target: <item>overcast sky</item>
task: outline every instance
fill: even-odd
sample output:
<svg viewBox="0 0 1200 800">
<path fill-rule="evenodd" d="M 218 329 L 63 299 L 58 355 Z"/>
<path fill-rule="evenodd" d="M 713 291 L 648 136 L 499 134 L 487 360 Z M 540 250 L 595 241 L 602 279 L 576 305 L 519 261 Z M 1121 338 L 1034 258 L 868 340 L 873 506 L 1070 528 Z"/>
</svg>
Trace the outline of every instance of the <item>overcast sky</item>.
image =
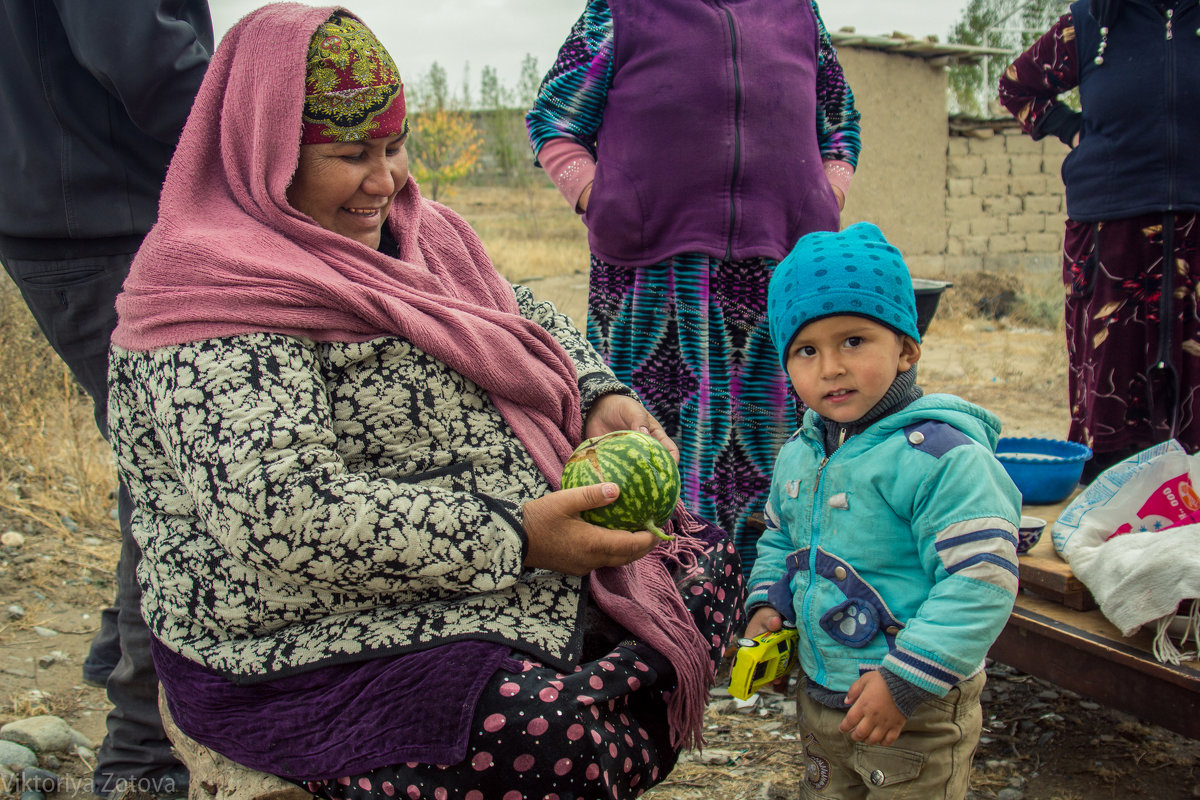
<svg viewBox="0 0 1200 800">
<path fill-rule="evenodd" d="M 486 65 L 494 67 L 505 86 L 515 86 L 521 62 L 527 52 L 536 57 L 540 71 L 550 68 L 557 50 L 584 7 L 584 0 L 340 0 L 344 6 L 357 14 L 375 31 L 395 59 L 403 77 L 425 74 L 435 60 L 447 71 L 451 86 L 457 91 L 468 63 L 471 91 L 477 93 L 481 68 Z M 951 28 L 960 18 L 968 0 L 826 0 L 819 4 L 824 22 L 831 32 L 850 25 L 863 34 L 888 34 L 898 31 L 921 37 L 935 33 L 944 42 Z M 251 10 L 266 4 L 264 0 L 209 0 L 218 40 L 235 21 Z M 311 5 L 334 5 L 337 0 L 300 0 Z"/>
</svg>

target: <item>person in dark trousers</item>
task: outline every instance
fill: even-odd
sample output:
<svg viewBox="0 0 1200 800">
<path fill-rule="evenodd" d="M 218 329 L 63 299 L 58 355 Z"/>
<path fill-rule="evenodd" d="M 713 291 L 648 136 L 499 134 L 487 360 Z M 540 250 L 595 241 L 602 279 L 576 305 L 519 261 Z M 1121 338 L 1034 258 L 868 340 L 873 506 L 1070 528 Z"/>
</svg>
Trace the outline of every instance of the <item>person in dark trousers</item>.
<svg viewBox="0 0 1200 800">
<path fill-rule="evenodd" d="M 114 302 L 141 241 L 156 220 L 159 194 L 168 164 L 213 50 L 214 38 L 207 0 L 3 0 L 0 7 L 0 179 L 0 258 L 48 340 L 92 399 L 98 428 L 107 437 L 107 376 L 109 339 L 116 322 Z M 106 686 L 113 707 L 96 766 L 94 792 L 107 796 L 171 796 L 187 793 L 187 772 L 171 753 L 157 708 L 158 687 L 134 572 L 139 554 L 130 534 L 131 502 L 122 486 L 117 500 L 122 543 L 115 607 L 103 611 L 101 626 L 84 665 L 84 680 Z"/>
</svg>

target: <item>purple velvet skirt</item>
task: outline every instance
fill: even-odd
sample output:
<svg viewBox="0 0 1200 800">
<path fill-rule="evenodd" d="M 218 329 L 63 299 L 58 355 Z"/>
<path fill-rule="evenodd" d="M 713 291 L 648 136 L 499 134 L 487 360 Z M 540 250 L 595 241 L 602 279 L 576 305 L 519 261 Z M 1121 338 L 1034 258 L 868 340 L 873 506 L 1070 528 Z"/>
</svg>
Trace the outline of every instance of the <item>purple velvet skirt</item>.
<svg viewBox="0 0 1200 800">
<path fill-rule="evenodd" d="M 678 754 L 670 743 L 666 706 L 676 679 L 670 663 L 647 644 L 630 639 L 620 627 L 598 638 L 585 637 L 584 662 L 566 674 L 501 645 L 485 642 L 456 642 L 426 651 L 326 667 L 250 685 L 240 685 L 154 643 L 153 654 L 175 723 L 191 738 L 241 764 L 292 780 L 317 796 L 332 798 L 633 797 L 667 776 Z M 714 672 L 728 643 L 743 625 L 744 579 L 733 543 L 711 524 L 698 536 L 707 546 L 694 565 L 671 568 L 684 602 L 709 649 Z"/>
<path fill-rule="evenodd" d="M 670 773 L 678 754 L 668 738 L 667 701 L 675 684 L 672 666 L 650 646 L 627 639 L 566 674 L 524 658 L 515 672 L 499 669 L 485 685 L 476 705 L 464 759 L 452 764 L 406 762 L 326 780 L 300 782 L 309 792 L 324 798 L 435 798 L 439 800 L 464 800 L 540 798 L 626 798 L 639 796 Z M 711 548 L 681 584 L 681 594 L 703 637 L 712 644 L 709 653 L 715 672 L 728 642 L 743 626 L 744 582 L 733 545 L 726 538 Z"/>
</svg>

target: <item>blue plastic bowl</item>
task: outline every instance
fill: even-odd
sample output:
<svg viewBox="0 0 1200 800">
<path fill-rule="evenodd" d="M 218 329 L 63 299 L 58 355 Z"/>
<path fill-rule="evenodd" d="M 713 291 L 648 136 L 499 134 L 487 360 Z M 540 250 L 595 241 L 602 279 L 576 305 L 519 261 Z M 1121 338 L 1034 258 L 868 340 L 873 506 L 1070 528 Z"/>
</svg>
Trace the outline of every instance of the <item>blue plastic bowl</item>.
<svg viewBox="0 0 1200 800">
<path fill-rule="evenodd" d="M 996 456 L 1020 491 L 1023 504 L 1040 505 L 1057 503 L 1069 496 L 1079 482 L 1085 461 L 1093 455 L 1089 447 L 1077 443 L 1061 440 L 1026 437 L 1004 437 L 998 441 Z"/>
</svg>

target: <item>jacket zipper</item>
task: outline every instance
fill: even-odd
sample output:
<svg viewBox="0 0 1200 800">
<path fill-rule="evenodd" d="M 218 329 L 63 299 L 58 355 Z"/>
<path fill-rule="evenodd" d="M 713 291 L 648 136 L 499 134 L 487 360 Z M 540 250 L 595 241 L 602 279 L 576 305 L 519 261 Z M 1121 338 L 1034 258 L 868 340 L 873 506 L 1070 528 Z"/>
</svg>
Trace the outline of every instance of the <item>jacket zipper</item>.
<svg viewBox="0 0 1200 800">
<path fill-rule="evenodd" d="M 842 428 L 838 433 L 838 440 L 833 452 L 823 458 L 818 467 L 815 480 L 813 493 L 816 494 L 819 488 L 824 467 L 828 462 L 832 455 L 836 453 L 844 443 L 846 438 L 846 429 Z"/>
<path fill-rule="evenodd" d="M 732 261 L 732 248 L 737 221 L 736 194 L 736 187 L 740 177 L 740 148 L 741 140 L 740 131 L 742 95 L 741 89 L 739 59 L 739 42 L 734 19 L 730 11 L 719 2 L 714 3 L 726 17 L 731 39 L 731 60 L 733 67 L 734 95 L 734 117 L 733 121 L 734 151 L 733 169 L 729 188 L 730 194 L 730 225 L 725 260 Z"/>
<path fill-rule="evenodd" d="M 822 473 L 831 456 L 825 456 L 818 466 L 815 478 L 813 493 L 815 495 L 818 493 L 822 477 Z"/>
<path fill-rule="evenodd" d="M 1168 140 L 1168 186 L 1167 211 L 1174 211 L 1175 189 L 1175 167 L 1177 140 L 1176 136 L 1174 72 L 1173 19 L 1174 9 L 1167 9 L 1165 34 L 1166 44 L 1166 68 Z M 1164 262 L 1164 270 L 1170 269 L 1173 265 Z"/>
<path fill-rule="evenodd" d="M 811 609 L 815 594 L 817 549 L 817 520 L 823 475 L 823 471 L 833 454 L 832 453 L 822 458 L 815 475 L 811 518 L 810 522 L 808 566 L 809 572 L 809 579 L 803 602 L 803 619 L 808 619 L 811 614 Z M 823 683 L 827 675 L 821 654 L 813 635 L 809 632 L 806 636 L 817 667 L 817 675 L 810 677 L 818 683 Z"/>
</svg>

